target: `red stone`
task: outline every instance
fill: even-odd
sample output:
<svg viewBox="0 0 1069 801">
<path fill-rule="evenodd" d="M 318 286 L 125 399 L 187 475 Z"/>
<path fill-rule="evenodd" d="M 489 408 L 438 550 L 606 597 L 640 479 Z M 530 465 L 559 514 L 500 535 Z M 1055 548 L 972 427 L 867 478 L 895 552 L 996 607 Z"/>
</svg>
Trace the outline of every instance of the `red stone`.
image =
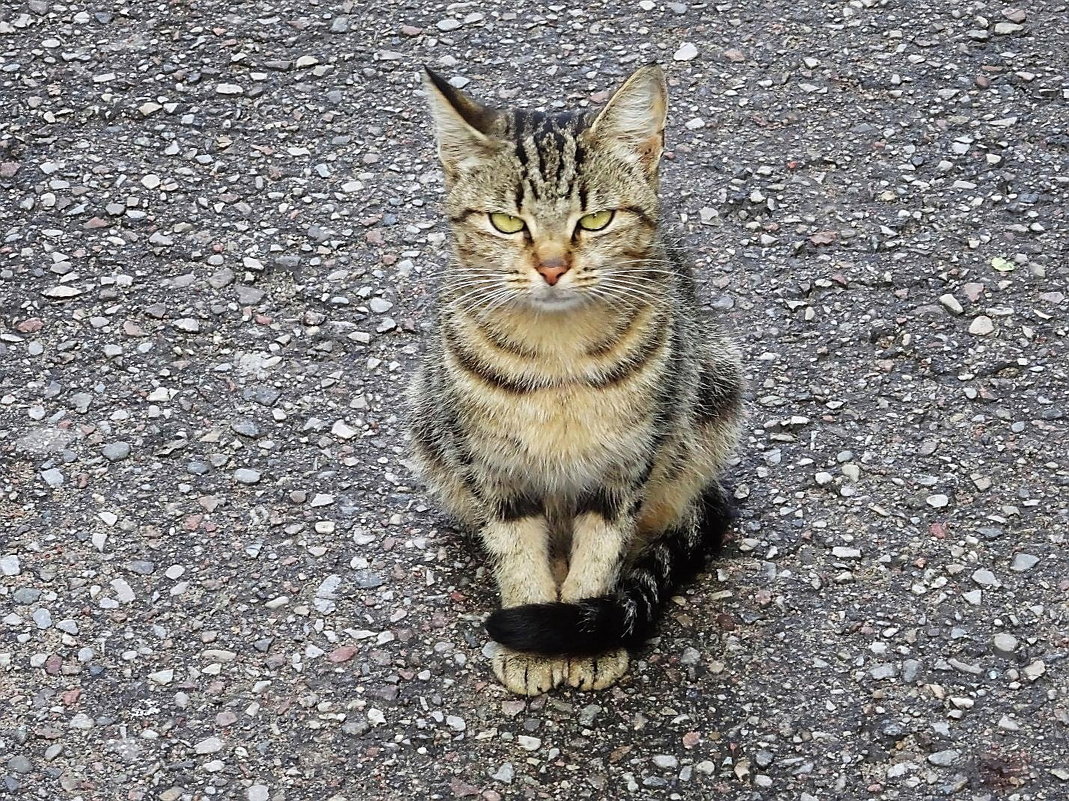
<svg viewBox="0 0 1069 801">
<path fill-rule="evenodd" d="M 20 322 L 15 325 L 16 330 L 22 333 L 34 333 L 40 331 L 43 327 L 43 322 L 40 318 L 34 317 Z"/>
<path fill-rule="evenodd" d="M 328 660 L 335 664 L 347 662 L 357 653 L 359 647 L 352 645 L 344 645 L 337 648 L 328 654 Z"/>
</svg>

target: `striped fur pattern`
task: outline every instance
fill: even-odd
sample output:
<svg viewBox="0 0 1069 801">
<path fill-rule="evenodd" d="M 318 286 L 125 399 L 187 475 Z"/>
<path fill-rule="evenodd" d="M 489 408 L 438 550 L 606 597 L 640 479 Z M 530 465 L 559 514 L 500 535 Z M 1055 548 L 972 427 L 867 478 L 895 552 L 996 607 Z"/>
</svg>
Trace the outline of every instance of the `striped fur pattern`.
<svg viewBox="0 0 1069 801">
<path fill-rule="evenodd" d="M 515 692 L 533 694 L 563 683 L 592 690 L 612 684 L 627 668 L 626 648 L 648 636 L 673 588 L 700 569 L 710 547 L 718 543 L 731 513 L 717 480 L 734 447 L 740 422 L 740 370 L 737 349 L 714 320 L 699 315 L 692 276 L 661 235 L 657 177 L 666 109 L 666 85 L 659 67 L 638 69 L 599 114 L 573 111 L 552 115 L 523 110 L 500 111 L 483 106 L 430 72 L 426 81 L 447 188 L 445 207 L 455 237 L 455 261 L 440 280 L 438 331 L 412 384 L 411 442 L 420 474 L 448 511 L 478 533 L 493 563 L 503 607 L 486 621 L 489 635 L 501 645 L 493 664 L 498 677 Z"/>
</svg>

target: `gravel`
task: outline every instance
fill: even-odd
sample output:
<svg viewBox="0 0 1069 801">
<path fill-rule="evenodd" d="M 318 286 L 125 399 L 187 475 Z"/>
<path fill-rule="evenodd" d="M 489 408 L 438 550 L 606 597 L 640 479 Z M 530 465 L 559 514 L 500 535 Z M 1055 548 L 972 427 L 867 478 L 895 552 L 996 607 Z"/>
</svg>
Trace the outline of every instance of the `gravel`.
<svg viewBox="0 0 1069 801">
<path fill-rule="evenodd" d="M 0 796 L 160 799 L 634 798 L 1058 800 L 1069 792 L 1066 533 L 1069 529 L 1069 379 L 1064 7 L 1051 5 L 718 2 L 509 7 L 422 3 L 221 5 L 83 6 L 28 0 L 0 18 L 0 84 L 6 107 L 0 145 L 0 545 Z M 509 697 L 490 676 L 480 619 L 496 602 L 480 552 L 415 489 L 403 457 L 404 388 L 432 319 L 434 282 L 448 261 L 448 233 L 417 71 L 425 63 L 480 97 L 544 108 L 600 104 L 632 68 L 656 59 L 668 69 L 672 106 L 662 173 L 666 223 L 695 263 L 700 301 L 734 325 L 745 353 L 750 421 L 729 485 L 741 508 L 724 555 L 670 603 L 665 624 L 616 688 L 593 695 L 566 690 L 532 700 Z"/>
</svg>

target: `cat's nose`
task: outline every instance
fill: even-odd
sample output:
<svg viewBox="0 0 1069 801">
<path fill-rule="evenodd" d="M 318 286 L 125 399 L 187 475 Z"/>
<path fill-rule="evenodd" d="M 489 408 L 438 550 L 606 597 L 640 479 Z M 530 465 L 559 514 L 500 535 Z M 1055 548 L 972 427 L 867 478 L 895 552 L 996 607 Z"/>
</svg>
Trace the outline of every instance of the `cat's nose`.
<svg viewBox="0 0 1069 801">
<path fill-rule="evenodd" d="M 538 264 L 536 269 L 549 286 L 555 286 L 561 276 L 570 269 L 570 265 L 567 259 L 563 257 L 559 257 L 546 260 L 539 260 Z"/>
</svg>

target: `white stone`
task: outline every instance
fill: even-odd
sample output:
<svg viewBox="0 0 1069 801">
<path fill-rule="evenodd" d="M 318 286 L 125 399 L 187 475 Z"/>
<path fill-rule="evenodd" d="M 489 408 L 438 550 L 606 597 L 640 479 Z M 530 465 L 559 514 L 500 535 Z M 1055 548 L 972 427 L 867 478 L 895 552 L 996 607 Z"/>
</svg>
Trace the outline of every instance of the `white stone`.
<svg viewBox="0 0 1069 801">
<path fill-rule="evenodd" d="M 689 61 L 694 59 L 699 54 L 697 49 L 692 43 L 683 43 L 673 55 L 673 59 L 677 61 Z"/>
<path fill-rule="evenodd" d="M 223 743 L 217 736 L 211 736 L 197 743 L 194 747 L 195 754 L 203 755 L 216 753 L 223 749 Z"/>
</svg>

